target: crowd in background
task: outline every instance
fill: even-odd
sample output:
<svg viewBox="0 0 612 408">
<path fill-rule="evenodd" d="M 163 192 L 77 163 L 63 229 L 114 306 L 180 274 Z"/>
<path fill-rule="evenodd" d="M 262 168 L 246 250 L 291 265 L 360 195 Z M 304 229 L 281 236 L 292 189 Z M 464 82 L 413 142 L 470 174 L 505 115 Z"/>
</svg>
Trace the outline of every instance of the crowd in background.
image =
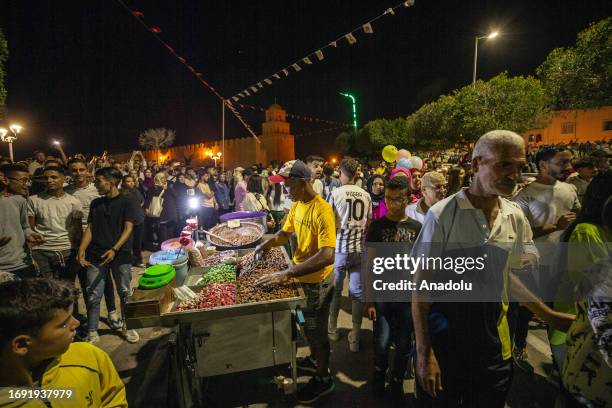
<svg viewBox="0 0 612 408">
<path fill-rule="evenodd" d="M 123 320 L 125 303 L 130 293 L 131 267 L 144 267 L 143 249 L 157 250 L 164 241 L 178 236 L 187 218 L 197 215 L 201 227 L 207 230 L 218 224 L 224 214 L 235 211 L 264 212 L 269 232 L 279 231 L 294 202 L 284 184 L 270 181 L 269 177 L 279 172 L 280 164 L 258 164 L 230 169 L 212 165 L 195 168 L 170 161 L 162 165 L 148 160 L 138 151 L 127 161 L 117 161 L 107 154 L 88 158 L 81 154 L 68 157 L 59 145 L 54 157 L 37 150 L 27 161 L 12 163 L 6 158 L 0 158 L 0 269 L 5 275 L 24 279 L 39 276 L 69 281 L 78 280 L 86 295 L 87 317 L 75 309 L 74 314 L 87 329 L 82 338 L 94 343 L 100 340 L 97 332 L 101 298 L 106 300 L 109 327 L 122 330 L 127 341 L 138 342 L 138 333 L 125 327 Z M 526 175 L 504 195 L 522 211 L 535 240 L 590 242 L 594 248 L 589 259 L 576 259 L 569 254 L 568 269 L 577 273 L 609 261 L 611 247 L 610 202 L 612 183 L 609 142 L 546 146 L 529 145 L 521 169 Z M 370 238 L 385 241 L 393 240 L 385 235 L 390 222 L 398 238 L 414 241 L 423 227 L 428 225 L 428 211 L 449 196 L 461 197 L 476 180 L 472 157 L 479 157 L 473 148 L 422 153 L 423 169 L 395 167 L 394 163 L 360 161 L 331 163 L 319 156 L 309 156 L 303 161 L 310 168 L 312 189 L 327 201 L 334 203 L 334 191 L 347 184 L 367 193 L 370 207 L 368 223 L 383 219 L 367 234 Z M 577 315 L 569 335 L 552 333 L 550 339 L 555 364 L 558 369 L 563 389 L 575 403 L 589 403 L 596 407 L 609 389 L 612 339 L 609 293 L 607 302 L 598 302 L 596 297 L 574 305 L 554 305 L 556 310 Z M 393 372 L 393 380 L 403 379 L 412 353 L 409 307 L 401 311 L 385 309 L 381 305 L 362 305 L 352 309 L 358 318 L 349 338 L 350 351 L 359 351 L 358 333 L 364 306 L 369 316 L 379 316 L 375 329 L 376 372 L 375 385 L 380 395 L 381 372 L 387 369 L 386 361 L 393 324 L 406 325 L 404 333 L 395 338 L 397 368 Z M 512 359 L 519 368 L 531 370 L 526 346 L 527 326 L 534 313 L 518 304 L 512 306 Z M 587 356 L 598 361 L 588 384 L 581 375 Z M 333 321 L 329 328 L 330 339 L 338 340 Z M 421 384 L 423 390 L 431 395 L 437 387 Z M 336 280 L 336 298 L 341 291 L 344 279 Z M 116 311 L 114 296 L 119 295 L 122 310 Z M 397 320 L 389 326 L 382 317 L 386 315 Z M 593 339 L 589 350 L 580 337 Z M 338 309 L 333 307 L 329 319 L 337 318 Z M 402 233 L 398 223 L 410 221 Z M 350 182 L 345 181 L 350 166 Z"/>
</svg>

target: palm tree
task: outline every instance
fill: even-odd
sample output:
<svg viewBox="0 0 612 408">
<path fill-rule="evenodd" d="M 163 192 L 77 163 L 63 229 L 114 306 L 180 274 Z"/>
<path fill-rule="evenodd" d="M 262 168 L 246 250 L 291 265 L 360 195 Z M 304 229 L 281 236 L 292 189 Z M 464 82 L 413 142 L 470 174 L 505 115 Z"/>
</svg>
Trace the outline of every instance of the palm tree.
<svg viewBox="0 0 612 408">
<path fill-rule="evenodd" d="M 155 149 L 156 155 L 156 161 L 159 165 L 159 148 L 171 146 L 174 142 L 176 133 L 174 130 L 163 128 L 153 128 L 143 131 L 139 136 L 139 143 L 143 148 L 148 149 Z"/>
</svg>

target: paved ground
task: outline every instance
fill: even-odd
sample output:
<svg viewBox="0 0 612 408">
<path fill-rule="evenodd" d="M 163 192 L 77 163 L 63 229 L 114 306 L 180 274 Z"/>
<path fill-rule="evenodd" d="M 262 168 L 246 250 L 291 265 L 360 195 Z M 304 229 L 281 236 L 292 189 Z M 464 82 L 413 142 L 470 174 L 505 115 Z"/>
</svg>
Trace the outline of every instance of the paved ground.
<svg viewBox="0 0 612 408">
<path fill-rule="evenodd" d="M 141 341 L 136 344 L 127 344 L 117 333 L 106 329 L 105 323 L 100 323 L 101 342 L 99 346 L 108 352 L 126 386 L 130 407 L 158 407 L 167 406 L 167 398 L 174 399 L 174 391 L 168 392 L 168 381 L 167 342 L 169 330 L 157 328 L 139 330 Z M 346 335 L 351 324 L 349 301 L 345 296 L 339 318 L 339 325 L 342 336 L 338 342 L 332 344 L 331 369 L 335 376 L 336 392 L 318 402 L 316 407 L 390 407 L 390 399 L 377 400 L 372 397 L 371 374 L 373 369 L 372 332 L 372 323 L 365 318 L 361 336 L 362 351 L 352 354 L 348 349 Z M 215 377 L 206 383 L 206 407 L 256 406 L 261 407 L 286 407 L 299 406 L 290 397 L 286 397 L 276 390 L 270 379 L 276 374 L 290 375 L 280 369 L 251 372 L 246 374 Z M 550 352 L 544 329 L 532 325 L 528 339 L 528 349 L 535 372 L 530 375 L 515 369 L 515 377 L 507 406 L 519 408 L 552 407 L 557 390 L 550 376 L 551 366 Z M 408 379 L 404 384 L 408 402 L 407 407 L 412 406 L 414 380 Z M 308 349 L 301 346 L 297 355 L 305 355 Z M 133 282 L 137 280 L 139 271 L 136 267 Z M 299 382 L 305 382 L 308 378 L 300 377 Z M 106 315 L 103 305 L 102 317 Z"/>
</svg>

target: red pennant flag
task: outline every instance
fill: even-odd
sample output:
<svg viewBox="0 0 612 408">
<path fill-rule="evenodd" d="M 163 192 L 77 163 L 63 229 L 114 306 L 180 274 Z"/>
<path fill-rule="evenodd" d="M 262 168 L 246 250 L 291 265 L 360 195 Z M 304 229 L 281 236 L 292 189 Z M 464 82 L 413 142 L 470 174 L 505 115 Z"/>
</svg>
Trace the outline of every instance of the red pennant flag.
<svg viewBox="0 0 612 408">
<path fill-rule="evenodd" d="M 169 52 L 174 53 L 174 49 L 168 45 L 166 45 L 166 49 L 167 48 Z"/>
<path fill-rule="evenodd" d="M 135 17 L 139 18 L 143 18 L 144 16 L 145 15 L 141 12 L 137 10 L 133 10 L 135 11 L 132 11 L 132 15 Z"/>
<path fill-rule="evenodd" d="M 153 26 L 149 28 L 150 32 L 154 33 L 156 34 L 161 33 L 161 28 L 157 26 Z"/>
</svg>

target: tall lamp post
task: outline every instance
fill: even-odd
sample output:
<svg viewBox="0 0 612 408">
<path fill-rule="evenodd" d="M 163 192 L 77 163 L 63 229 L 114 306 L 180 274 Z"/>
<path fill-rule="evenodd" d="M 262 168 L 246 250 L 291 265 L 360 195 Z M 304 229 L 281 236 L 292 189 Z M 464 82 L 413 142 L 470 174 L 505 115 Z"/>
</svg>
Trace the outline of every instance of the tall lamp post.
<svg viewBox="0 0 612 408">
<path fill-rule="evenodd" d="M 474 88 L 475 86 L 476 79 L 477 63 L 478 41 L 482 39 L 493 39 L 498 36 L 499 32 L 495 31 L 487 35 L 488 36 L 475 37 L 475 48 L 474 52 L 473 71 L 473 80 L 472 84 Z"/>
<path fill-rule="evenodd" d="M 356 100 L 354 96 L 350 94 L 340 92 L 339 94 L 346 97 L 351 99 L 352 103 L 353 121 L 353 125 L 355 130 L 357 130 L 357 121 L 356 104 Z"/>
<path fill-rule="evenodd" d="M 14 162 L 14 158 L 12 144 L 17 138 L 23 127 L 17 124 L 10 125 L 8 130 L 5 128 L 0 128 L 0 139 L 4 142 L 8 143 L 10 160 Z"/>
</svg>

